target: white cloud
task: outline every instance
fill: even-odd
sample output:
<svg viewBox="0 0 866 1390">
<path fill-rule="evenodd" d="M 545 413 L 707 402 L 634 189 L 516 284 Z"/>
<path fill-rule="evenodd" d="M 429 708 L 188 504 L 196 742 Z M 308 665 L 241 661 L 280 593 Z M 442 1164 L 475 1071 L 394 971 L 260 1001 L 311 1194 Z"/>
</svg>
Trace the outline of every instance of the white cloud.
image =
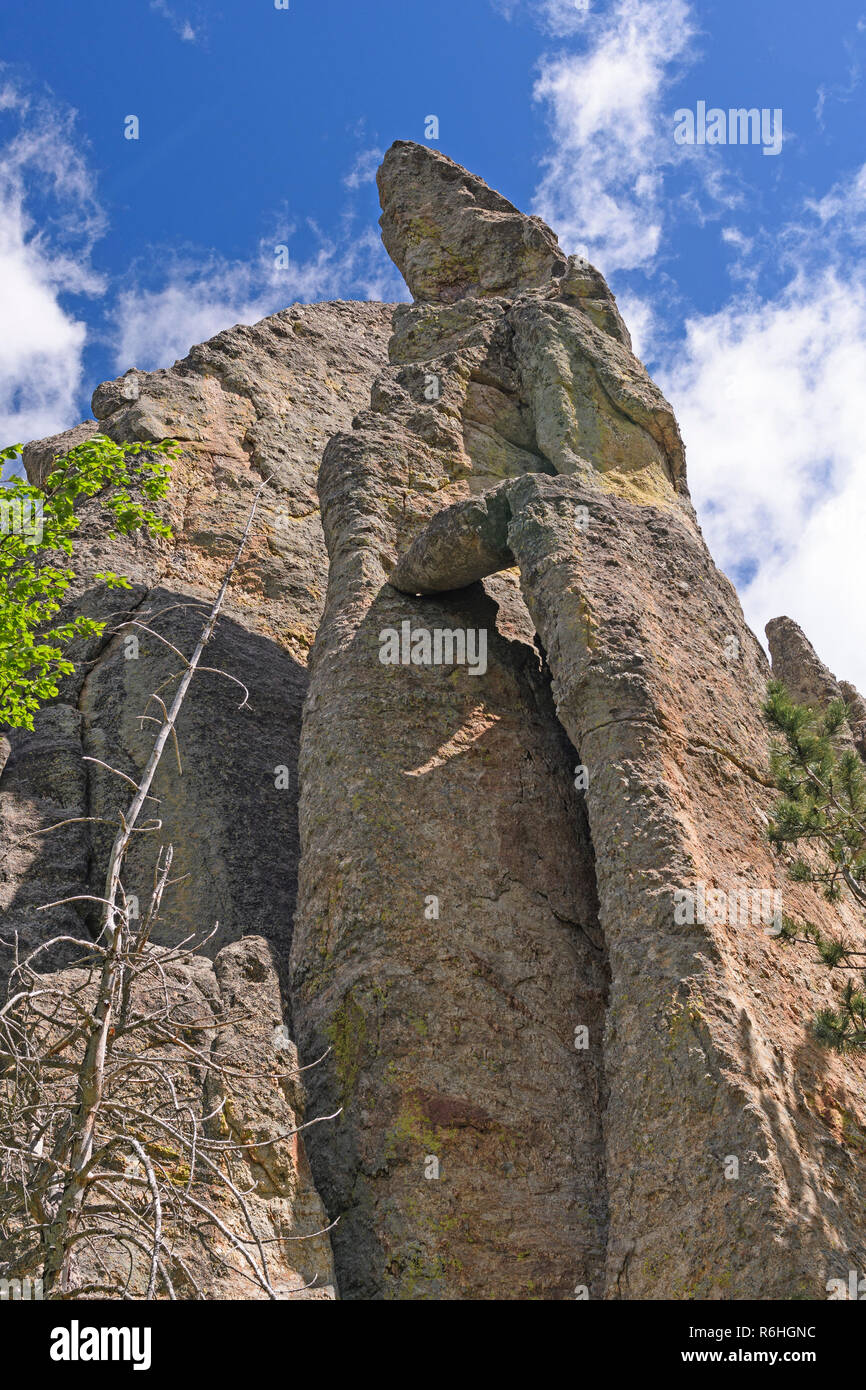
<svg viewBox="0 0 866 1390">
<path fill-rule="evenodd" d="M 841 234 L 852 236 L 860 240 L 866 238 L 866 164 L 852 181 L 837 185 L 821 199 L 807 201 L 807 208 L 817 216 L 823 228 L 837 237 Z"/>
<path fill-rule="evenodd" d="M 566 35 L 579 30 L 586 22 L 591 10 L 591 0 L 542 0 L 539 9 L 542 22 L 554 35 Z"/>
<path fill-rule="evenodd" d="M 166 0 L 151 0 L 150 8 L 167 20 L 180 39 L 185 42 L 196 42 L 200 36 L 187 18 L 180 17 L 171 9 Z"/>
<path fill-rule="evenodd" d="M 517 14 L 525 10 L 531 15 L 532 19 L 544 29 L 557 36 L 567 35 L 575 32 L 583 26 L 592 10 L 594 0 L 491 0 L 493 7 L 509 21 Z"/>
<path fill-rule="evenodd" d="M 133 366 L 146 369 L 169 365 L 187 353 L 191 346 L 236 323 L 252 323 L 293 303 L 335 298 L 398 299 L 406 297 L 406 289 L 372 229 L 357 234 L 348 222 L 338 241 L 322 241 L 316 253 L 305 261 L 286 260 L 287 241 L 260 246 L 257 256 L 249 262 L 229 261 L 214 253 L 201 260 L 178 257 L 170 261 L 167 281 L 154 291 L 133 283 L 119 295 L 115 315 L 114 344 L 118 372 Z"/>
<path fill-rule="evenodd" d="M 63 294 L 95 294 L 103 287 L 88 263 L 93 242 L 103 229 L 103 217 L 94 196 L 92 179 L 74 132 L 74 116 L 44 99 L 34 100 L 9 81 L 0 89 L 0 112 L 11 133 L 0 151 L 0 302 L 3 306 L 3 332 L 0 336 L 0 442 L 23 442 L 64 429 L 79 419 L 77 400 L 82 374 L 82 353 L 87 329 L 60 301 Z"/>
<path fill-rule="evenodd" d="M 732 247 L 742 255 L 750 255 L 754 245 L 754 239 L 746 236 L 739 228 L 732 226 L 721 229 L 721 237 L 724 242 Z"/>
<path fill-rule="evenodd" d="M 377 148 L 370 148 L 361 151 L 357 156 L 350 171 L 342 180 L 344 185 L 353 190 L 373 181 L 377 170 L 384 157 L 384 151 Z"/>
<path fill-rule="evenodd" d="M 656 315 L 651 303 L 646 299 L 630 290 L 626 290 L 619 293 L 617 297 L 618 308 L 629 330 L 634 354 L 644 362 L 650 354 L 651 345 L 656 329 Z"/>
<path fill-rule="evenodd" d="M 858 35 L 866 31 L 866 19 L 861 16 L 857 21 L 853 34 L 843 39 L 843 44 L 848 56 L 847 80 L 830 84 L 822 83 L 817 89 L 814 113 L 819 130 L 825 128 L 824 113 L 829 102 L 837 102 L 845 105 L 854 98 L 862 81 L 862 59 L 858 49 Z"/>
<path fill-rule="evenodd" d="M 689 321 L 685 345 L 660 379 L 678 415 L 688 451 L 690 485 L 705 535 L 717 562 L 733 576 L 743 576 L 738 588 L 750 623 L 761 637 L 767 619 L 785 613 L 800 623 L 829 667 L 866 690 L 866 607 L 861 598 L 864 589 L 863 524 L 866 517 L 866 470 L 863 465 L 862 403 L 866 398 L 866 282 L 837 267 L 818 273 L 803 271 L 773 300 L 736 300 L 717 313 Z"/>
<path fill-rule="evenodd" d="M 608 11 L 585 27 L 585 49 L 544 60 L 534 91 L 535 99 L 548 104 L 554 149 L 545 161 L 546 172 L 536 194 L 535 211 L 556 227 L 566 249 L 582 249 L 607 272 L 647 265 L 657 253 L 662 231 L 663 167 L 676 157 L 671 125 L 663 106 L 664 91 L 672 76 L 672 65 L 687 55 L 693 32 L 687 0 L 616 0 Z"/>
</svg>

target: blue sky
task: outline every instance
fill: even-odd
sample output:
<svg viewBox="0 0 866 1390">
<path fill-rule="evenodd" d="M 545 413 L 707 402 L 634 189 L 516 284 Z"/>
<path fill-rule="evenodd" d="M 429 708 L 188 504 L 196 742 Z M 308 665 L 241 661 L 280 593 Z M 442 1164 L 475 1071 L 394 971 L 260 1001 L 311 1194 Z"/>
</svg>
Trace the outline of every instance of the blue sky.
<svg viewBox="0 0 866 1390">
<path fill-rule="evenodd" d="M 87 417 L 92 386 L 128 368 L 168 365 L 196 342 L 237 321 L 250 322 L 296 299 L 408 297 L 378 241 L 374 167 L 393 138 L 423 139 L 426 116 L 439 116 L 438 147 L 554 226 L 567 250 L 583 250 L 609 276 L 643 357 L 674 403 L 685 435 L 693 496 L 714 555 L 736 582 L 753 627 L 784 611 L 801 622 L 836 673 L 866 686 L 866 627 L 861 539 L 866 505 L 863 412 L 866 399 L 866 84 L 866 5 L 837 0 L 820 8 L 800 0 L 522 0 L 291 0 L 285 11 L 269 0 L 126 0 L 42 1 L 0 17 L 0 442 L 42 436 Z M 752 144 L 680 145 L 674 139 L 676 113 L 699 104 L 781 110 L 784 141 L 775 156 Z M 139 140 L 123 138 L 129 115 L 139 119 Z M 277 269 L 274 250 L 288 245 L 289 268 Z"/>
</svg>

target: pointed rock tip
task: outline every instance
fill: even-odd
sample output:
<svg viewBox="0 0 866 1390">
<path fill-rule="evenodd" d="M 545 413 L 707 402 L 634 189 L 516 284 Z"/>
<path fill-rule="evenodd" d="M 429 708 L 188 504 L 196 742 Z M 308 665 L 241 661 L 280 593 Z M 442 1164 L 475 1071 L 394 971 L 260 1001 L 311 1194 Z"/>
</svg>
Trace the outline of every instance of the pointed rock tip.
<svg viewBox="0 0 866 1390">
<path fill-rule="evenodd" d="M 789 617 L 781 616 L 769 621 L 765 628 L 771 655 L 773 676 L 783 682 L 792 697 L 798 702 L 820 708 L 826 707 L 832 700 L 842 699 L 848 707 L 847 720 L 853 744 L 866 761 L 866 703 L 855 686 L 845 680 L 838 680 L 820 659 L 799 625 Z"/>
<path fill-rule="evenodd" d="M 382 213 L 380 221 L 383 242 L 416 300 L 450 303 L 465 297 L 506 296 L 531 288 L 543 288 L 565 275 L 570 262 L 559 246 L 555 233 L 538 217 L 525 215 L 487 183 L 435 149 L 411 142 L 397 140 L 387 152 L 377 175 Z"/>
<path fill-rule="evenodd" d="M 820 659 L 811 643 L 797 623 L 788 616 L 780 616 L 769 621 L 765 627 L 771 657 L 773 677 L 784 683 L 793 698 L 799 702 L 823 707 L 832 700 L 841 698 L 841 691 L 835 677 Z"/>
</svg>

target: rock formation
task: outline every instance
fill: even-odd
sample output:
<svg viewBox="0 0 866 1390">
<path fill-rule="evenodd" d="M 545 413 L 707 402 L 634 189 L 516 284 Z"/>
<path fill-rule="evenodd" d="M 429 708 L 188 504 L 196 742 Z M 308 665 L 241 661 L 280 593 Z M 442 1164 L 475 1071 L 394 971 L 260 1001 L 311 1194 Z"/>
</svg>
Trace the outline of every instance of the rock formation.
<svg viewBox="0 0 866 1390">
<path fill-rule="evenodd" d="M 843 700 L 848 707 L 848 721 L 851 737 L 861 756 L 866 757 L 866 702 L 853 685 L 836 679 L 820 659 L 799 626 L 788 617 L 778 617 L 767 624 L 766 629 L 774 676 L 782 680 L 796 701 L 818 708 L 823 707 L 835 700 Z"/>
<path fill-rule="evenodd" d="M 373 375 L 383 361 L 392 316 L 389 306 L 335 303 L 289 309 L 251 328 L 240 326 L 219 334 L 169 370 L 127 374 L 96 389 L 93 399 L 94 422 L 25 448 L 24 461 L 32 481 L 39 482 L 54 455 L 99 430 L 118 440 L 177 438 L 183 447 L 164 512 L 175 536 L 170 544 L 141 537 L 111 542 L 104 522 L 90 510 L 79 534 L 77 565 L 83 576 L 77 607 L 99 617 L 114 614 L 103 640 L 77 652 L 78 666 L 32 734 L 16 734 L 0 790 L 0 812 L 9 842 L 0 875 L 3 932 L 44 933 L 46 923 L 33 921 L 33 906 L 102 882 L 112 828 L 97 834 L 80 821 L 44 840 L 32 836 L 49 823 L 91 815 L 114 819 L 124 800 L 123 784 L 82 755 L 100 758 L 129 773 L 143 766 L 152 740 L 140 720 L 151 693 L 175 670 L 175 658 L 157 639 L 140 630 L 138 657 L 128 659 L 124 633 L 110 632 L 131 613 L 183 649 L 191 650 L 202 624 L 194 603 L 211 602 L 240 538 L 252 499 L 263 478 L 271 478 L 260 508 L 263 520 L 244 561 L 207 663 L 242 679 L 251 690 L 250 706 L 241 711 L 238 686 L 204 673 L 182 717 L 183 777 L 165 766 L 158 786 L 166 839 L 175 845 L 177 871 L 190 876 L 172 903 L 180 929 L 220 922 L 213 949 L 247 934 L 261 934 L 278 945 L 281 969 L 285 971 L 297 880 L 297 750 L 308 653 L 322 611 L 327 570 L 316 492 L 316 475 L 324 443 L 367 400 Z M 89 576 L 109 566 L 133 581 L 128 598 L 103 592 Z M 150 883 L 156 847 L 143 837 L 134 872 L 140 884 Z M 74 908 L 50 914 L 53 927 L 76 925 Z M 285 789 L 276 790 L 277 768 L 285 768 Z"/>
<path fill-rule="evenodd" d="M 276 961 L 285 1022 L 308 1071 L 306 1114 L 343 1110 L 338 1122 L 308 1131 L 314 1195 L 298 1153 L 277 1190 L 283 1222 L 315 1221 L 319 1197 L 331 1221 L 335 1280 L 320 1249 L 315 1274 L 344 1298 L 736 1299 L 825 1298 L 826 1280 L 866 1266 L 866 1081 L 857 1061 L 819 1048 L 809 1018 L 834 997 L 831 975 L 773 937 L 777 907 L 863 939 L 856 915 L 787 880 L 764 835 L 772 802 L 762 704 L 770 668 L 729 583 L 712 564 L 689 500 L 683 446 L 672 410 L 635 356 L 613 296 L 594 267 L 561 251 L 553 232 L 439 153 L 398 141 L 379 170 L 383 239 L 416 299 L 412 305 L 314 305 L 222 334 L 167 372 L 128 374 L 94 393 L 97 427 L 119 439 L 179 437 L 185 447 L 168 506 L 175 543 L 125 543 L 113 566 L 134 579 L 133 603 L 144 614 L 212 594 L 260 478 L 272 475 L 264 529 L 244 566 L 212 660 L 250 686 L 252 711 L 239 714 L 232 687 L 203 675 L 182 722 L 183 778 L 166 765 L 157 788 L 188 885 L 173 898 L 166 942 L 219 920 L 217 976 L 241 944 Z M 32 735 L 13 735 L 0 786 L 4 926 L 30 939 L 65 920 L 35 921 L 34 906 L 100 874 L 109 838 L 71 827 L 62 846 L 22 835 L 81 813 L 116 816 L 120 796 L 82 751 L 134 772 L 147 754 L 140 707 L 173 666 L 154 641 L 128 661 L 117 636 L 92 651 Z M 788 619 L 769 631 L 774 670 L 799 697 L 843 691 L 856 740 L 866 708 L 832 678 Z M 255 1072 L 273 1035 L 253 1028 L 233 1043 Z M 196 631 L 194 609 L 154 619 L 182 647 Z M 84 556 L 91 572 L 107 563 L 97 520 L 88 520 Z M 309 652 L 299 769 L 301 858 L 296 909 L 297 830 L 294 768 Z M 26 466 L 38 478 L 64 439 L 29 446 Z M 304 1272 L 285 1249 L 286 1283 Z M 149 873 L 152 850 L 140 849 L 135 873 Z"/>
<path fill-rule="evenodd" d="M 297 754 L 308 652 L 322 609 L 327 568 L 315 487 L 321 451 L 333 430 L 348 427 L 385 355 L 392 309 L 385 305 L 336 303 L 291 308 L 251 328 L 239 326 L 220 334 L 167 371 L 129 373 L 93 393 L 95 420 L 24 450 L 30 480 L 42 480 L 54 456 L 100 429 L 118 440 L 177 438 L 183 446 L 164 511 L 174 530 L 171 543 L 141 537 L 109 541 L 104 521 L 88 507 L 75 557 L 82 577 L 75 607 L 111 621 L 103 639 L 76 650 L 77 666 L 57 700 L 39 714 L 33 733 L 15 732 L 0 755 L 0 938 L 26 949 L 55 932 L 80 936 L 90 920 L 80 903 L 37 913 L 38 906 L 87 891 L 101 893 L 114 821 L 128 800 L 123 783 L 84 756 L 98 758 L 130 774 L 142 770 L 152 743 L 154 725 L 140 722 L 152 694 L 177 668 L 177 661 L 156 637 L 138 629 L 139 652 L 128 655 L 127 630 L 110 631 L 131 614 L 189 653 L 201 631 L 201 603 L 210 604 L 239 539 L 261 479 L 268 478 L 257 529 L 236 580 L 207 660 L 248 685 L 249 705 L 241 712 L 239 687 L 213 674 L 197 676 L 178 725 L 183 776 L 168 758 L 157 779 L 163 835 L 142 837 L 129 861 L 127 888 L 146 902 L 159 843 L 173 844 L 177 877 L 154 939 L 168 945 L 195 932 L 202 938 L 218 926 L 189 988 L 213 1007 L 232 976 L 252 961 L 244 1001 L 257 1000 L 250 1025 L 230 1039 L 250 1076 L 280 1064 L 290 1069 L 292 1019 L 285 981 L 297 882 Z M 283 1294 L 317 1278 L 307 1298 L 335 1288 L 328 1241 L 287 1242 L 286 1232 L 311 1234 L 326 1225 L 299 1142 L 276 1149 L 273 1180 L 265 1180 L 257 1219 L 277 1246 L 273 1258 Z M 274 1134 L 284 1133 L 302 1111 L 302 1089 L 293 1081 L 288 1098 L 251 1080 L 236 1101 L 251 1113 L 257 1106 Z M 250 1281 L 200 1263 L 199 1274 L 212 1297 L 255 1297 Z M 108 566 L 132 579 L 132 592 L 107 594 L 90 577 Z M 58 967 L 78 956 L 73 948 L 54 952 Z M 0 951 L 0 980 L 11 963 L 10 951 Z M 110 824 L 95 826 L 84 817 L 102 817 Z"/>
<path fill-rule="evenodd" d="M 863 1082 L 855 1067 L 817 1055 L 803 1042 L 806 972 L 739 905 L 784 885 L 764 838 L 769 792 L 761 705 L 769 669 L 729 584 L 711 563 L 688 500 L 682 444 L 671 410 L 631 352 L 612 298 L 595 271 L 550 257 L 547 277 L 527 273 L 523 248 L 540 237 L 533 219 L 519 236 L 512 208 L 490 229 L 491 191 L 430 150 L 396 145 L 379 173 L 386 244 L 419 299 L 395 314 L 390 367 L 376 379 L 369 409 L 325 451 L 319 487 L 331 564 L 327 605 L 314 652 L 301 755 L 302 888 L 293 947 L 295 1012 L 302 1052 L 335 1043 L 330 1091 L 346 1105 L 339 1148 L 319 1134 L 312 1157 L 327 1207 L 345 1213 L 334 1239 L 342 1286 L 349 1296 L 565 1297 L 582 1285 L 595 1297 L 815 1297 L 835 1262 L 862 1248 L 862 1154 L 852 1145 L 828 1146 L 827 1105 L 862 1114 Z M 506 723 L 500 692 L 511 669 L 535 660 L 524 639 L 534 628 L 550 668 L 555 711 L 588 778 L 586 816 L 569 807 L 581 854 L 562 856 L 555 875 L 535 836 L 561 798 L 510 689 Z M 488 629 L 490 660 L 485 676 L 428 661 L 423 632 Z M 717 890 L 737 904 L 733 920 L 677 921 L 674 894 Z M 382 664 L 382 638 L 403 628 L 418 641 L 416 662 Z M 598 911 L 587 912 L 594 884 L 562 870 L 594 863 Z M 803 890 L 784 884 L 790 908 L 817 911 Z M 481 270 L 494 235 L 496 280 Z M 527 770 L 542 769 L 526 813 Z M 439 1157 L 439 1180 L 424 1179 L 428 1154 Z M 585 954 L 566 974 L 563 945 Z M 516 568 L 530 624 L 512 592 Z"/>
</svg>

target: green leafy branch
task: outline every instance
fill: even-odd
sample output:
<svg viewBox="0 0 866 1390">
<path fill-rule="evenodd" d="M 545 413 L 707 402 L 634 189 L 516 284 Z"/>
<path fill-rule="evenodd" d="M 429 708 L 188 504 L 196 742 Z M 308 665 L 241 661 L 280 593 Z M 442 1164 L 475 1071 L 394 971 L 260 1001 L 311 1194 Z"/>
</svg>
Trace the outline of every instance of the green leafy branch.
<svg viewBox="0 0 866 1390">
<path fill-rule="evenodd" d="M 80 615 L 56 621 L 77 571 L 63 559 L 74 555 L 75 535 L 80 523 L 77 508 L 84 499 L 95 499 L 111 519 L 110 535 L 128 535 L 142 529 L 157 537 L 170 538 L 171 530 L 152 508 L 168 494 L 171 460 L 181 452 L 177 441 L 119 443 L 98 434 L 58 457 L 41 488 L 17 476 L 0 488 L 0 729 L 33 728 L 33 717 L 40 707 L 58 694 L 60 679 L 75 669 L 67 654 L 72 640 L 102 636 L 106 624 Z M 106 569 L 93 577 L 110 589 L 131 588 L 128 580 Z M 0 466 L 21 454 L 20 444 L 0 449 Z"/>
</svg>

